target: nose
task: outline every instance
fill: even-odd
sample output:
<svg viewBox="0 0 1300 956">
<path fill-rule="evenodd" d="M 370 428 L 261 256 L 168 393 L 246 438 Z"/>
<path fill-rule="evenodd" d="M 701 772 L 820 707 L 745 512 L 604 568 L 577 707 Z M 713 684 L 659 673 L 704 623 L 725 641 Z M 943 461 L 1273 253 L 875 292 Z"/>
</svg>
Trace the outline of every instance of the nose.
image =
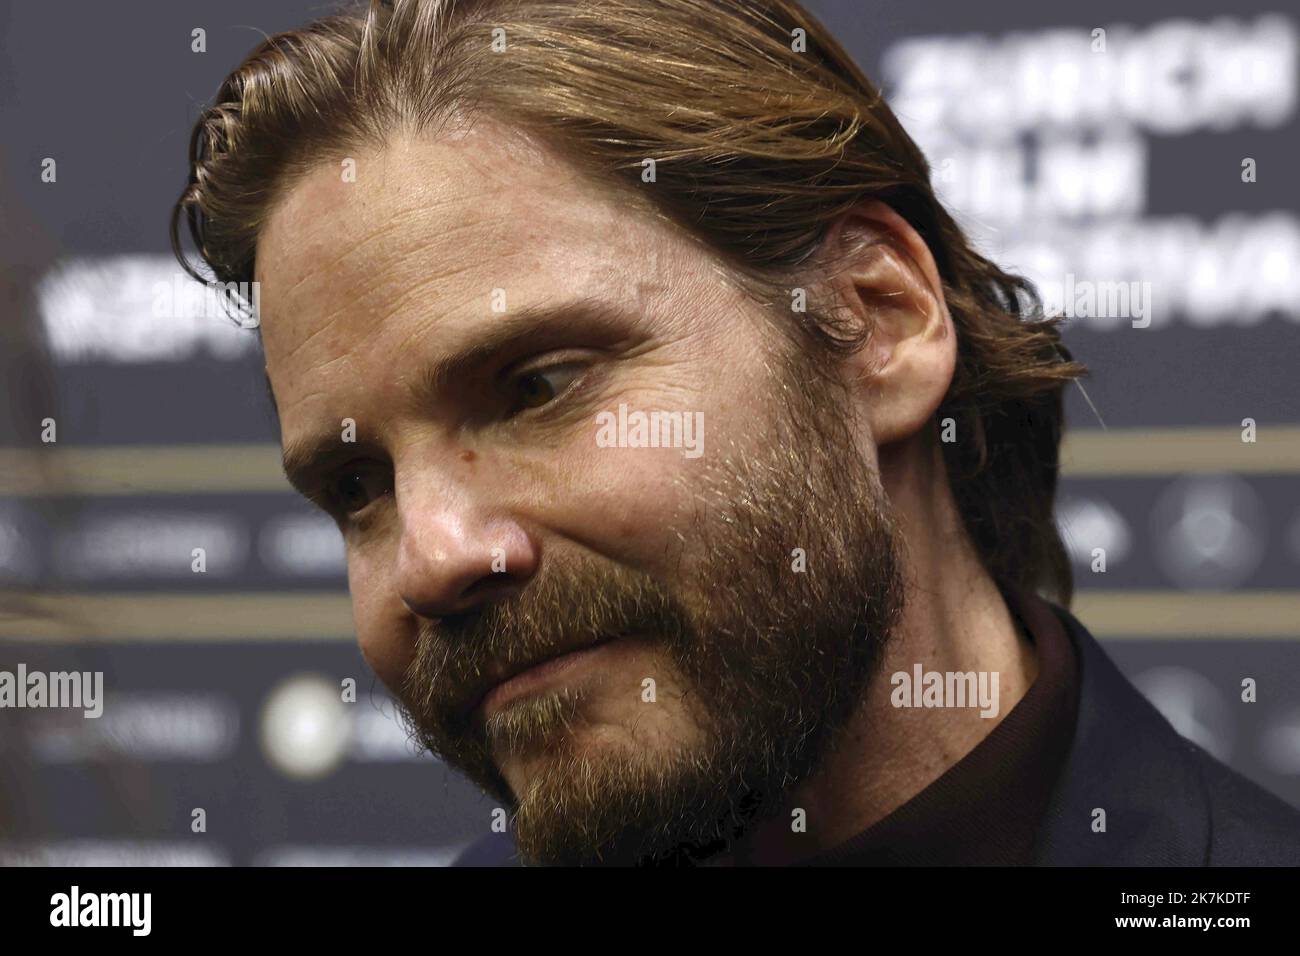
<svg viewBox="0 0 1300 956">
<path fill-rule="evenodd" d="M 455 504 L 444 499 L 438 503 L 410 505 L 402 510 L 396 587 L 403 601 L 413 613 L 430 619 L 472 611 L 477 606 L 521 588 L 535 574 L 540 560 L 536 544 L 524 527 L 507 515 L 485 512 L 466 502 Z"/>
</svg>

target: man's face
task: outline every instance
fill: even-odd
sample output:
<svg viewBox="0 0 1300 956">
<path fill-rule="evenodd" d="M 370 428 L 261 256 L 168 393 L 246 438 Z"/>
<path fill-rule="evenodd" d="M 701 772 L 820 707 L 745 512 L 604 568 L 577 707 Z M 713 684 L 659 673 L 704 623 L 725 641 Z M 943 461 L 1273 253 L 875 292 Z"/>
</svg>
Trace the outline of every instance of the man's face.
<svg viewBox="0 0 1300 956">
<path fill-rule="evenodd" d="M 876 479 L 874 450 L 856 425 L 845 389 L 823 377 L 703 249 L 547 153 L 483 120 L 469 133 L 403 140 L 355 154 L 355 182 L 331 158 L 294 184 L 274 210 L 258 245 L 263 341 L 286 449 L 318 447 L 325 457 L 293 478 L 305 493 L 326 497 L 345 538 L 356 629 L 363 655 L 396 695 L 418 739 L 515 811 L 516 842 L 529 862 L 623 862 L 710 852 L 754 820 L 776 812 L 793 785 L 808 777 L 860 699 L 901 602 L 897 538 Z M 667 412 L 689 427 L 665 431 L 651 448 L 650 414 Z M 501 679 L 549 657 L 555 665 Z"/>
</svg>

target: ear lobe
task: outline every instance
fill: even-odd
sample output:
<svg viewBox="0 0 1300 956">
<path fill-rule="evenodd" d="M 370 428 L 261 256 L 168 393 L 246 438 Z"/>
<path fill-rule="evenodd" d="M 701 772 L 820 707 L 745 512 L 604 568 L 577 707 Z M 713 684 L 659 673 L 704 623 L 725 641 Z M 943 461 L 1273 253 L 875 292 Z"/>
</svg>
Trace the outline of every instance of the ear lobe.
<svg viewBox="0 0 1300 956">
<path fill-rule="evenodd" d="M 956 338 L 944 296 L 942 281 L 929 248 L 906 220 L 886 204 L 873 199 L 846 213 L 827 238 L 841 249 L 832 286 L 839 299 L 870 332 L 865 346 L 852 358 L 854 379 L 861 383 L 860 393 L 877 447 L 900 441 L 920 432 L 939 407 L 951 382 L 956 360 Z"/>
</svg>

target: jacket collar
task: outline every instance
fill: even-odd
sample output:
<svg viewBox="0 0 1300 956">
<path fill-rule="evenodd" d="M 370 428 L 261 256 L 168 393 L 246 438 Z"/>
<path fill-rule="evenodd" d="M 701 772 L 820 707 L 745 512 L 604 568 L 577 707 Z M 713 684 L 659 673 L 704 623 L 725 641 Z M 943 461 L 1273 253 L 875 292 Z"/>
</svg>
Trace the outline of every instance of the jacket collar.
<svg viewBox="0 0 1300 956">
<path fill-rule="evenodd" d="M 1037 613 L 1053 613 L 1064 626 L 1076 650 L 1081 684 L 1077 722 L 1065 763 L 1049 801 L 1036 852 L 1036 862 L 1046 865 L 1203 865 L 1208 858 L 1211 805 L 1193 761 L 1183 758 L 1190 746 L 1120 672 L 1084 626 L 1068 612 L 1033 595 L 1027 602 Z M 1096 830 L 1102 818 L 1098 811 L 1104 812 L 1105 831 Z"/>
</svg>

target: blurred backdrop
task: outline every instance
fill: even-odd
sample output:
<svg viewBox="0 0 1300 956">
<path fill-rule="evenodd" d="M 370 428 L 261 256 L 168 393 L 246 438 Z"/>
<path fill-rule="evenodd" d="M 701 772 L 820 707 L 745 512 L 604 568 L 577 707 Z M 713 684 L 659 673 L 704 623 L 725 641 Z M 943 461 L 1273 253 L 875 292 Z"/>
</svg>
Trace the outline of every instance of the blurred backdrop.
<svg viewBox="0 0 1300 956">
<path fill-rule="evenodd" d="M 74 711 L 0 709 L 0 861 L 8 863 L 443 863 L 487 829 L 492 807 L 448 769 L 415 753 L 354 643 L 341 542 L 332 523 L 295 498 L 279 472 L 278 432 L 262 381 L 255 334 L 211 313 L 167 253 L 166 218 L 184 181 L 187 134 L 203 103 L 262 36 L 299 25 L 330 7 L 293 0 L 100 4 L 49 2 L 0 5 L 0 365 L 7 403 L 0 430 L 0 669 L 103 671 L 107 706 L 98 720 Z M 825 1 L 808 3 L 879 84 L 929 156 L 944 198 L 997 261 L 1033 278 L 1051 308 L 1067 315 L 1066 342 L 1094 376 L 1068 396 L 1070 430 L 1059 516 L 1076 563 L 1076 613 L 1177 729 L 1291 803 L 1300 805 L 1300 329 L 1296 16 L 1260 0 L 1068 4 Z M 357 703 L 342 702 L 339 687 L 353 678 Z M 195 573 L 193 548 L 204 549 L 205 571 Z"/>
</svg>

